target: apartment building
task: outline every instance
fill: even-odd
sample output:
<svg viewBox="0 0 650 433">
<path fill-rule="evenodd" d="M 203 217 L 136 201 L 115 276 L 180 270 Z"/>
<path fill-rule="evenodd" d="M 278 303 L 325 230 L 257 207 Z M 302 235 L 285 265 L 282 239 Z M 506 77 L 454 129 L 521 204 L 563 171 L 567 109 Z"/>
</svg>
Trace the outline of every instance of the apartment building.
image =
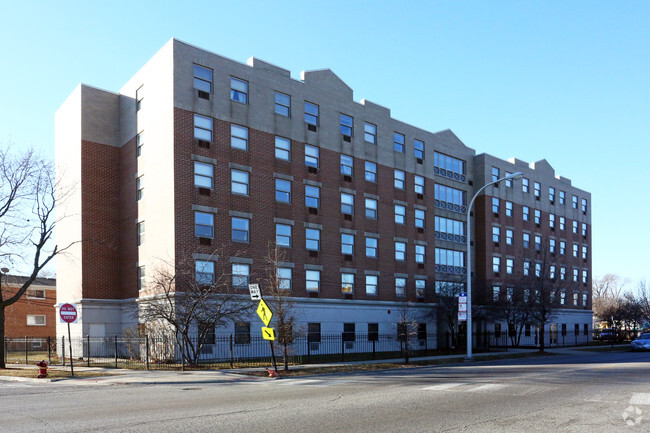
<svg viewBox="0 0 650 433">
<path fill-rule="evenodd" d="M 103 336 L 118 333 L 138 323 L 138 300 L 151 295 L 151 280 L 159 265 L 179 263 L 190 257 L 195 263 L 197 278 L 215 279 L 215 260 L 230 264 L 233 284 L 247 297 L 247 285 L 260 277 L 270 243 L 284 252 L 277 274 L 295 301 L 299 323 L 322 332 L 394 332 L 399 313 L 406 305 L 421 328 L 433 333 L 440 325 L 435 313 L 440 284 L 463 285 L 466 277 L 466 206 L 476 190 L 492 179 L 493 170 L 526 172 L 528 182 L 555 188 L 558 202 L 554 205 L 533 195 L 500 184 L 476 204 L 476 281 L 492 281 L 491 256 L 516 254 L 486 241 L 494 225 L 512 226 L 520 238 L 523 231 L 537 232 L 520 221 L 501 221 L 485 207 L 494 198 L 511 202 L 519 216 L 526 207 L 562 218 L 586 225 L 586 236 L 557 232 L 556 242 L 578 243 L 590 258 L 590 212 L 572 209 L 571 199 L 590 200 L 590 196 L 554 174 L 548 163 L 505 162 L 467 147 L 449 130 L 432 133 L 393 119 L 389 109 L 366 100 L 354 102 L 352 90 L 330 70 L 305 71 L 297 81 L 286 70 L 252 57 L 244 64 L 172 39 L 116 93 L 80 84 L 56 113 L 56 153 L 62 181 L 78 183 L 74 197 L 59 211 L 69 216 L 58 226 L 59 243 L 83 239 L 58 266 L 58 302 L 77 302 L 81 319 L 73 327 L 77 335 Z M 574 259 L 569 266 L 590 281 L 590 260 Z M 576 322 L 591 312 L 587 304 L 580 304 Z M 560 191 L 569 203 L 559 210 Z M 589 294 L 590 285 L 574 288 Z"/>
<path fill-rule="evenodd" d="M 36 278 L 25 294 L 15 303 L 7 307 L 5 311 L 5 337 L 12 339 L 28 337 L 34 337 L 34 340 L 29 342 L 35 347 L 41 347 L 48 337 L 54 337 L 56 333 L 56 319 L 54 305 L 56 301 L 56 280 L 49 278 Z M 2 296 L 5 300 L 16 294 L 28 277 L 22 276 L 1 274 Z"/>
</svg>

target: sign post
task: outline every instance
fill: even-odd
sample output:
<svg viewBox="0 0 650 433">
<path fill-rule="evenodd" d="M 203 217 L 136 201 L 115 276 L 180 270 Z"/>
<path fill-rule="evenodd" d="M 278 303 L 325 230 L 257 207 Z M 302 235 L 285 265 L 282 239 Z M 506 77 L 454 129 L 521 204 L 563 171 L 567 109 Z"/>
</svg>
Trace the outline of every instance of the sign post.
<svg viewBox="0 0 650 433">
<path fill-rule="evenodd" d="M 458 320 L 461 321 L 467 321 L 467 293 L 461 292 L 463 293 L 459 293 L 458 298 Z"/>
<path fill-rule="evenodd" d="M 77 323 L 78 317 L 76 306 L 72 304 L 66 303 L 60 305 L 59 310 L 60 318 L 62 323 L 67 323 L 68 337 L 69 346 L 70 362 L 71 376 L 74 377 L 73 362 L 72 347 L 71 338 L 70 323 Z M 62 348 L 63 352 L 66 348 Z"/>
<path fill-rule="evenodd" d="M 277 365 L 274 350 L 275 332 L 273 328 L 269 328 L 268 326 L 272 318 L 273 314 L 268 306 L 261 297 L 261 293 L 257 284 L 250 284 L 249 288 L 251 295 L 251 299 L 256 300 L 254 296 L 258 296 L 259 302 L 256 312 L 264 324 L 265 325 L 262 329 L 262 334 L 264 339 L 269 341 L 274 369 L 277 373 Z M 257 286 L 256 288 L 251 286 Z"/>
</svg>

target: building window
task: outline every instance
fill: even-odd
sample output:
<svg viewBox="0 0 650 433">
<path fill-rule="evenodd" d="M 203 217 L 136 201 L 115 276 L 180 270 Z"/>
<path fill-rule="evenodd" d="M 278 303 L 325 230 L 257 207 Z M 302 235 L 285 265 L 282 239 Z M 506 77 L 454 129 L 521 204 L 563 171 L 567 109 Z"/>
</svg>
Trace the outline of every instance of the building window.
<svg viewBox="0 0 650 433">
<path fill-rule="evenodd" d="M 27 326 L 46 326 L 46 316 L 44 315 L 34 315 L 28 314 L 26 317 L 27 323 L 26 321 Z"/>
<path fill-rule="evenodd" d="M 232 217 L 231 224 L 231 233 L 232 241 L 237 242 L 249 242 L 249 219 L 246 218 Z"/>
<path fill-rule="evenodd" d="M 26 297 L 30 299 L 46 299 L 46 291 L 42 289 L 28 289 L 26 293 Z"/>
<path fill-rule="evenodd" d="M 354 292 L 354 274 L 352 273 L 341 273 L 341 289 L 343 294 L 353 294 Z"/>
<path fill-rule="evenodd" d="M 214 232 L 214 214 L 210 213 L 201 212 L 195 211 L 195 237 L 213 238 Z"/>
<path fill-rule="evenodd" d="M 136 201 L 138 201 L 142 199 L 143 195 L 143 176 L 141 176 L 136 179 Z"/>
<path fill-rule="evenodd" d="M 250 344 L 251 340 L 250 333 L 250 322 L 234 322 L 234 344 Z"/>
<path fill-rule="evenodd" d="M 248 82 L 237 78 L 231 77 L 231 86 L 230 99 L 234 101 L 240 102 L 246 104 L 248 103 L 247 96 L 248 98 Z"/>
<path fill-rule="evenodd" d="M 367 161 L 365 161 L 365 179 L 368 181 L 372 182 L 376 182 L 377 180 L 377 167 L 375 163 Z"/>
<path fill-rule="evenodd" d="M 588 306 L 588 297 L 587 293 L 582 293 L 582 305 L 586 307 Z M 587 333 L 587 324 L 585 324 L 585 336 Z"/>
<path fill-rule="evenodd" d="M 353 118 L 350 116 L 341 113 L 340 118 L 340 130 L 341 134 L 345 137 L 350 137 L 352 136 L 353 126 Z"/>
<path fill-rule="evenodd" d="M 491 172 L 491 181 L 493 182 L 497 181 L 500 177 L 500 169 L 496 167 L 492 167 Z"/>
<path fill-rule="evenodd" d="M 395 132 L 394 135 L 394 150 L 398 152 L 404 152 L 405 138 L 406 137 L 402 134 Z"/>
<path fill-rule="evenodd" d="M 585 261 L 586 260 L 588 256 L 588 252 L 587 248 L 589 248 L 585 245 L 583 245 L 582 248 L 582 257 Z"/>
<path fill-rule="evenodd" d="M 291 247 L 292 243 L 292 229 L 291 225 L 281 224 L 277 223 L 276 226 L 276 245 L 283 247 Z"/>
<path fill-rule="evenodd" d="M 549 278 L 552 280 L 554 280 L 556 275 L 556 265 L 550 265 L 549 270 Z"/>
<path fill-rule="evenodd" d="M 415 262 L 420 264 L 424 264 L 425 263 L 426 253 L 426 247 L 423 245 L 415 245 Z"/>
<path fill-rule="evenodd" d="M 554 203 L 555 199 L 555 188 L 553 187 L 549 187 L 548 189 L 549 197 L 549 201 L 552 203 Z"/>
<path fill-rule="evenodd" d="M 282 179 L 275 179 L 275 197 L 277 202 L 287 203 L 291 203 L 291 181 L 286 180 Z"/>
<path fill-rule="evenodd" d="M 560 294 L 560 303 L 561 305 L 565 305 L 566 303 L 566 293 L 565 291 L 561 291 Z"/>
<path fill-rule="evenodd" d="M 572 207 L 575 209 L 579 208 L 578 207 L 578 196 L 574 195 L 572 197 Z"/>
<path fill-rule="evenodd" d="M 306 242 L 306 246 L 305 244 L 307 250 L 318 251 L 320 248 L 320 229 L 306 228 L 305 230 Z"/>
<path fill-rule="evenodd" d="M 577 258 L 579 255 L 579 245 L 574 243 L 572 246 L 572 249 L 573 257 Z"/>
<path fill-rule="evenodd" d="M 509 245 L 513 245 L 513 243 L 514 231 L 510 229 L 506 229 L 506 244 Z"/>
<path fill-rule="evenodd" d="M 506 299 L 508 302 L 512 302 L 513 299 L 514 289 L 513 287 L 508 287 L 506 290 Z"/>
<path fill-rule="evenodd" d="M 424 228 L 425 226 L 425 211 L 420 209 L 415 209 L 415 227 L 418 228 Z"/>
<path fill-rule="evenodd" d="M 565 230 L 566 221 L 565 217 L 562 217 L 562 215 L 559 219 L 560 230 Z"/>
<path fill-rule="evenodd" d="M 566 278 L 566 267 L 562 266 L 560 268 L 560 278 L 561 280 L 565 280 Z"/>
<path fill-rule="evenodd" d="M 305 166 L 317 168 L 319 167 L 319 148 L 314 146 L 309 145 L 305 145 Z"/>
<path fill-rule="evenodd" d="M 286 117 L 290 117 L 291 99 L 289 95 L 279 92 L 275 92 L 275 113 Z"/>
<path fill-rule="evenodd" d="M 203 116 L 194 113 L 194 138 L 205 141 L 210 142 L 212 141 L 213 119 Z"/>
<path fill-rule="evenodd" d="M 248 128 L 237 125 L 231 124 L 231 147 L 243 150 L 248 150 Z"/>
<path fill-rule="evenodd" d="M 194 64 L 193 66 L 194 78 L 194 88 L 207 93 L 211 93 L 212 82 L 213 78 L 213 74 L 211 69 Z"/>
<path fill-rule="evenodd" d="M 463 243 L 466 241 L 465 234 L 465 222 L 437 216 L 435 218 L 435 225 L 436 239 L 448 240 L 454 242 Z"/>
<path fill-rule="evenodd" d="M 574 220 L 572 222 L 572 232 L 575 234 L 579 233 L 578 232 L 578 221 Z"/>
<path fill-rule="evenodd" d="M 319 323 L 308 323 L 308 342 L 313 343 L 319 343 L 321 340 L 321 324 Z"/>
<path fill-rule="evenodd" d="M 414 177 L 414 190 L 416 194 L 420 194 L 423 195 L 424 193 L 424 177 L 416 175 Z"/>
<path fill-rule="evenodd" d="M 416 139 L 414 139 L 414 157 L 418 159 L 424 159 L 424 142 L 420 140 Z"/>
<path fill-rule="evenodd" d="M 248 195 L 249 189 L 249 174 L 248 172 L 232 169 L 231 170 L 231 193 L 235 194 L 244 195 Z"/>
<path fill-rule="evenodd" d="M 141 110 L 143 105 L 143 99 L 144 93 L 143 86 L 142 86 L 136 90 L 136 112 L 137 112 Z"/>
<path fill-rule="evenodd" d="M 505 185 L 507 188 L 511 188 L 512 186 L 512 179 L 508 177 L 513 175 L 511 174 L 514 174 L 506 171 L 506 176 Z"/>
<path fill-rule="evenodd" d="M 416 297 L 420 298 L 424 298 L 425 296 L 426 280 L 424 279 L 416 279 L 415 282 Z"/>
<path fill-rule="evenodd" d="M 319 204 L 320 188 L 317 186 L 305 185 L 305 203 L 306 207 L 319 208 Z"/>
<path fill-rule="evenodd" d="M 566 200 L 566 196 L 565 192 L 560 190 L 559 193 L 559 204 L 564 205 Z"/>
<path fill-rule="evenodd" d="M 542 273 L 542 264 L 537 262 L 536 264 L 535 262 L 535 276 L 538 278 L 540 278 Z"/>
<path fill-rule="evenodd" d="M 365 216 L 368 218 L 373 219 L 377 219 L 378 214 L 377 207 L 377 200 L 369 198 L 365 198 Z"/>
<path fill-rule="evenodd" d="M 356 340 L 355 329 L 355 324 L 353 323 L 344 323 L 343 331 L 343 335 L 342 337 L 343 341 L 352 342 Z"/>
<path fill-rule="evenodd" d="M 495 256 L 495 257 L 492 258 L 493 273 L 498 274 L 500 271 L 500 257 Z"/>
<path fill-rule="evenodd" d="M 368 323 L 368 341 L 378 341 L 379 337 L 378 330 L 379 330 L 378 323 Z"/>
<path fill-rule="evenodd" d="M 366 237 L 366 255 L 367 257 L 376 258 L 377 256 L 378 240 L 377 238 L 370 237 Z"/>
<path fill-rule="evenodd" d="M 248 264 L 232 263 L 232 287 L 240 289 L 244 289 L 248 288 L 250 271 L 250 267 Z"/>
<path fill-rule="evenodd" d="M 493 286 L 493 302 L 499 302 L 500 296 L 500 287 L 498 286 Z M 495 333 L 496 331 L 496 323 L 495 325 Z"/>
<path fill-rule="evenodd" d="M 394 187 L 400 189 L 405 189 L 405 173 L 404 171 L 395 169 L 394 172 Z"/>
<path fill-rule="evenodd" d="M 137 269 L 137 273 L 138 281 L 137 279 L 138 291 L 144 290 L 145 286 L 145 266 L 139 266 Z"/>
<path fill-rule="evenodd" d="M 573 270 L 573 280 L 574 282 L 578 282 L 579 280 L 579 270 L 575 268 Z"/>
<path fill-rule="evenodd" d="M 555 228 L 555 214 L 549 214 L 549 227 L 551 228 Z"/>
<path fill-rule="evenodd" d="M 530 274 L 530 261 L 526 260 L 523 263 L 523 275 L 525 276 L 529 276 Z"/>
<path fill-rule="evenodd" d="M 465 259 L 465 253 L 461 251 L 449 250 L 448 249 L 436 248 L 435 251 L 436 272 L 441 272 L 459 274 L 463 274 L 466 272 L 464 263 Z"/>
<path fill-rule="evenodd" d="M 522 190 L 524 193 L 528 193 L 529 191 L 529 179 L 524 177 L 523 179 L 522 177 Z"/>
<path fill-rule="evenodd" d="M 564 241 L 560 241 L 560 255 L 565 255 L 566 251 L 566 242 Z"/>
<path fill-rule="evenodd" d="M 366 275 L 365 278 L 365 286 L 366 294 L 369 295 L 377 295 L 378 277 L 377 275 Z"/>
<path fill-rule="evenodd" d="M 436 207 L 447 209 L 456 212 L 465 213 L 465 191 L 453 188 L 438 184 L 435 184 L 434 194 Z"/>
<path fill-rule="evenodd" d="M 305 101 L 304 106 L 304 115 L 305 123 L 316 126 L 318 125 L 319 117 L 319 106 L 315 104 Z"/>
<path fill-rule="evenodd" d="M 353 215 L 354 205 L 354 198 L 353 194 L 341 193 L 341 212 L 344 214 L 349 215 Z"/>
<path fill-rule="evenodd" d="M 195 187 L 198 187 L 212 189 L 213 181 L 213 165 L 199 162 L 194 162 L 194 183 Z"/>
<path fill-rule="evenodd" d="M 369 143 L 374 144 L 376 144 L 377 129 L 376 125 L 369 123 L 365 123 L 364 126 L 364 140 Z"/>
<path fill-rule="evenodd" d="M 578 306 L 579 300 L 579 294 L 577 293 L 573 293 L 573 306 Z"/>
<path fill-rule="evenodd" d="M 553 254 L 556 252 L 556 240 L 552 238 L 550 239 L 549 240 L 549 252 Z"/>
<path fill-rule="evenodd" d="M 340 157 L 340 170 L 341 174 L 346 175 L 352 176 L 353 174 L 353 159 L 352 157 L 347 155 L 341 154 Z"/>
<path fill-rule="evenodd" d="M 497 215 L 499 214 L 500 206 L 500 202 L 499 198 L 493 197 L 492 200 L 492 210 L 493 214 Z"/>
<path fill-rule="evenodd" d="M 505 212 L 507 217 L 512 217 L 513 215 L 513 203 L 509 201 L 506 201 L 505 204 Z"/>
<path fill-rule="evenodd" d="M 534 182 L 534 195 L 536 198 L 540 198 L 541 196 L 541 184 L 538 182 Z"/>
<path fill-rule="evenodd" d="M 396 296 L 400 297 L 404 297 L 405 295 L 406 282 L 406 278 L 399 277 L 395 277 L 395 292 Z"/>
<path fill-rule="evenodd" d="M 465 171 L 465 161 L 437 152 L 434 152 L 434 173 L 438 175 L 462 182 L 466 182 Z"/>
<path fill-rule="evenodd" d="M 588 271 L 586 270 L 582 270 L 582 281 L 585 285 L 588 281 Z"/>
<path fill-rule="evenodd" d="M 523 233 L 522 235 L 523 243 L 523 247 L 525 248 L 529 248 L 530 246 L 530 234 L 528 233 Z"/>
<path fill-rule="evenodd" d="M 210 285 L 214 283 L 215 271 L 214 262 L 210 261 L 201 261 L 197 260 L 195 263 L 195 275 L 196 283 L 200 285 Z"/>
<path fill-rule="evenodd" d="M 406 243 L 397 241 L 395 243 L 395 260 L 400 261 L 405 261 L 406 259 Z"/>
<path fill-rule="evenodd" d="M 280 137 L 275 136 L 275 158 L 288 161 L 290 160 L 290 153 L 291 145 L 290 140 Z"/>
<path fill-rule="evenodd" d="M 405 221 L 406 215 L 406 207 L 402 205 L 396 205 L 394 206 L 395 212 L 395 223 L 398 224 L 406 224 L 406 219 Z"/>
<path fill-rule="evenodd" d="M 141 156 L 142 148 L 144 144 L 144 132 L 140 132 L 136 137 L 136 157 L 137 157 Z"/>
<path fill-rule="evenodd" d="M 524 205 L 522 209 L 523 221 L 530 221 L 530 211 L 529 207 L 525 206 Z"/>
<path fill-rule="evenodd" d="M 144 221 L 142 221 L 137 223 L 137 245 L 140 246 L 144 243 L 145 235 L 145 225 Z"/>
<path fill-rule="evenodd" d="M 291 285 L 292 279 L 292 269 L 287 267 L 277 267 L 277 281 L 279 290 L 291 290 L 292 284 Z"/>
<path fill-rule="evenodd" d="M 500 227 L 496 226 L 493 226 L 492 229 L 492 239 L 494 243 L 499 243 L 500 239 Z"/>
<path fill-rule="evenodd" d="M 306 280 L 306 290 L 309 292 L 319 292 L 320 288 L 320 270 L 305 270 Z"/>
<path fill-rule="evenodd" d="M 353 255 L 354 253 L 354 235 L 345 233 L 341 233 L 341 253 L 345 255 Z"/>
<path fill-rule="evenodd" d="M 506 261 L 506 273 L 509 274 L 513 274 L 514 270 L 514 260 L 510 258 L 507 258 Z"/>
<path fill-rule="evenodd" d="M 539 235 L 535 235 L 535 248 L 537 251 L 541 251 L 541 249 L 542 237 Z"/>
<path fill-rule="evenodd" d="M 541 223 L 541 211 L 536 209 L 534 212 L 534 220 L 535 224 L 540 225 Z"/>
</svg>

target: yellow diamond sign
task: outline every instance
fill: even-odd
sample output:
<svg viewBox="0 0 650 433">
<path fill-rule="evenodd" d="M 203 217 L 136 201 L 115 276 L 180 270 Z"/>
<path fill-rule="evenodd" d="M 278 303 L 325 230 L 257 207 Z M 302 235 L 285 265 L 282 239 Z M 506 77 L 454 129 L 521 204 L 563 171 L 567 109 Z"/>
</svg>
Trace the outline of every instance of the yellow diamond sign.
<svg viewBox="0 0 650 433">
<path fill-rule="evenodd" d="M 260 318 L 266 327 L 267 326 L 268 326 L 271 320 L 273 314 L 265 302 L 261 299 L 258 306 L 257 311 L 257 313 Z"/>
<path fill-rule="evenodd" d="M 263 339 L 268 340 L 274 341 L 275 339 L 275 332 L 273 328 L 263 327 L 262 328 Z"/>
</svg>

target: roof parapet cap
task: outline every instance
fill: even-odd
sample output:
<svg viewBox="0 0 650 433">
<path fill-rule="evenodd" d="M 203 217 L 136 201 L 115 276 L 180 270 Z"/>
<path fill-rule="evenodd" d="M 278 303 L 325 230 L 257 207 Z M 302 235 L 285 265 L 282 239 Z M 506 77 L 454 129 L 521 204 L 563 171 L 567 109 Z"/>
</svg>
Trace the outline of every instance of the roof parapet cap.
<svg viewBox="0 0 650 433">
<path fill-rule="evenodd" d="M 270 63 L 261 60 L 254 57 L 251 57 L 245 62 L 250 66 L 256 69 L 264 70 L 275 73 L 290 78 L 290 71 L 279 67 Z"/>
</svg>

